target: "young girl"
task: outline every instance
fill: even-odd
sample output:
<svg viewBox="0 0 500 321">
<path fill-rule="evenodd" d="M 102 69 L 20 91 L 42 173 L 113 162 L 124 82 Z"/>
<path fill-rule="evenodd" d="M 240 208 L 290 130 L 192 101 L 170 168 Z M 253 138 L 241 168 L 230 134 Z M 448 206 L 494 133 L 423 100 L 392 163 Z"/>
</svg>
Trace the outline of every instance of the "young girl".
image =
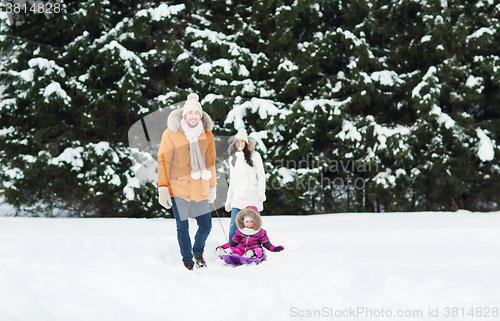
<svg viewBox="0 0 500 321">
<path fill-rule="evenodd" d="M 276 246 L 272 245 L 268 238 L 266 230 L 261 228 L 262 222 L 256 207 L 252 206 L 249 206 L 240 211 L 236 217 L 236 221 L 238 228 L 233 238 L 227 243 L 216 248 L 216 251 L 219 256 L 231 254 L 237 254 L 251 259 L 261 257 L 263 254 L 263 250 L 262 246 L 268 250 L 274 252 L 279 252 L 283 250 L 284 246 Z"/>
<path fill-rule="evenodd" d="M 226 211 L 231 212 L 231 219 L 229 231 L 229 239 L 232 239 L 237 229 L 235 219 L 240 210 L 250 205 L 256 206 L 258 211 L 263 211 L 263 203 L 266 199 L 265 193 L 266 179 L 262 159 L 259 153 L 255 149 L 256 142 L 248 136 L 245 129 L 240 129 L 235 137 L 234 143 L 230 145 L 228 150 L 229 154 L 230 172 L 229 178 L 230 182 L 225 207 Z"/>
</svg>

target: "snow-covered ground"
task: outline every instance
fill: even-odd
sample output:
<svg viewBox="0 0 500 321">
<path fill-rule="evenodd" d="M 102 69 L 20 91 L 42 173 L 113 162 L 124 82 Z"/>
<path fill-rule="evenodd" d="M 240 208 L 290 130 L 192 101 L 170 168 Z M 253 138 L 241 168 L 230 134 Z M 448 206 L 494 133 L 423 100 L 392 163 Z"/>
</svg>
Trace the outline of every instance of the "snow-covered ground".
<svg viewBox="0 0 500 321">
<path fill-rule="evenodd" d="M 4 203 L 4 199 L 0 194 L 0 217 L 5 216 L 12 216 L 14 215 L 16 211 L 14 207 L 11 205 Z"/>
<path fill-rule="evenodd" d="M 213 229 L 207 243 L 206 254 L 208 269 L 189 271 L 182 266 L 176 239 L 175 221 L 171 219 L 57 219 L 0 217 L 0 321 L 72 320 L 127 320 L 134 321 L 173 320 L 326 320 L 333 319 L 356 320 L 418 320 L 500 320 L 500 213 L 473 213 L 461 211 L 455 213 L 445 212 L 317 215 L 313 216 L 263 216 L 263 224 L 273 244 L 285 246 L 285 251 L 278 253 L 268 253 L 268 260 L 257 266 L 229 267 L 218 259 L 212 249 L 226 241 L 217 217 L 213 221 Z M 227 232 L 228 219 L 223 217 L 222 222 Z M 196 222 L 191 220 L 191 232 L 195 232 Z"/>
</svg>

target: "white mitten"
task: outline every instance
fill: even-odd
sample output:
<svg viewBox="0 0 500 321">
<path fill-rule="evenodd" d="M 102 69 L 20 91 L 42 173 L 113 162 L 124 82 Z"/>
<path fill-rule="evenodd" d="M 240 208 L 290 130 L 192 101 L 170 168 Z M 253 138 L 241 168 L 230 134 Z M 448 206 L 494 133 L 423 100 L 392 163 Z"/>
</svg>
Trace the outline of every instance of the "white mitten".
<svg viewBox="0 0 500 321">
<path fill-rule="evenodd" d="M 169 192 L 169 188 L 164 186 L 162 186 L 158 188 L 159 194 L 159 203 L 164 207 L 169 210 L 172 206 L 172 202 L 171 197 Z"/>
<path fill-rule="evenodd" d="M 216 186 L 213 186 L 215 187 L 209 188 L 209 203 L 214 203 L 214 202 L 216 198 Z"/>
<path fill-rule="evenodd" d="M 226 201 L 225 205 L 225 209 L 227 212 L 231 212 L 231 208 L 232 209 L 230 201 L 228 201 L 230 200 Z"/>
</svg>

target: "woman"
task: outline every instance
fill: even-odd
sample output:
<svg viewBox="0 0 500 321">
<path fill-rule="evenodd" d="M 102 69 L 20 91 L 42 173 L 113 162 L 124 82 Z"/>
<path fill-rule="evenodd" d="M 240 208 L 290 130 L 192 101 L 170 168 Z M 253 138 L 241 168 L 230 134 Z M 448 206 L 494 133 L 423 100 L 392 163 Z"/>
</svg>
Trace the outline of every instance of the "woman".
<svg viewBox="0 0 500 321">
<path fill-rule="evenodd" d="M 230 181 L 228 193 L 225 205 L 226 211 L 231 212 L 231 218 L 229 236 L 230 241 L 237 230 L 235 219 L 240 210 L 250 206 L 255 206 L 260 213 L 263 209 L 263 203 L 266 199 L 265 192 L 265 176 L 262 159 L 259 153 L 255 151 L 255 141 L 247 136 L 246 129 L 240 129 L 235 137 L 235 141 L 230 146 L 228 150 L 229 154 L 230 175 L 229 179 Z"/>
</svg>

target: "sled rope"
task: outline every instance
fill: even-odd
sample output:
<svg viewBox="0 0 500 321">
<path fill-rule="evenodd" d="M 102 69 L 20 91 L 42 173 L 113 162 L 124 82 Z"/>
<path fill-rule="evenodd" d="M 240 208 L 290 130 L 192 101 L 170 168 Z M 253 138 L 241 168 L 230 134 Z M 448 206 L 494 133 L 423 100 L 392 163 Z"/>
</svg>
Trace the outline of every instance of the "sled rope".
<svg viewBox="0 0 500 321">
<path fill-rule="evenodd" d="M 223 231 L 224 236 L 225 235 L 227 242 L 229 242 L 228 237 L 224 229 L 221 221 L 217 211 L 214 205 L 212 204 L 211 204 L 213 209 L 215 212 L 218 218 L 220 224 Z"/>
</svg>

